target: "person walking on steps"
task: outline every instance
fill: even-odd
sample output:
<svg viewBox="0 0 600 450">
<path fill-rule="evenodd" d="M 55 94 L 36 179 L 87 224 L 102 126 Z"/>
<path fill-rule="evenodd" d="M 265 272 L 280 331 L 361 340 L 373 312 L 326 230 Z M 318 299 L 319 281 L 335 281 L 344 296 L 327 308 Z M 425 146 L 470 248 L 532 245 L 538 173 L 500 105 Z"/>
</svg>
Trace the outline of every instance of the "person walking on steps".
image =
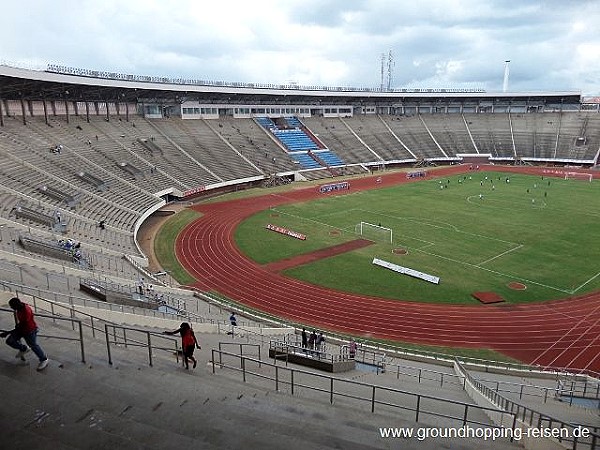
<svg viewBox="0 0 600 450">
<path fill-rule="evenodd" d="M 189 369 L 189 360 L 191 360 L 193 364 L 193 368 L 195 369 L 197 365 L 197 361 L 193 355 L 195 348 L 201 349 L 201 348 L 189 323 L 185 322 L 181 324 L 179 329 L 172 331 L 164 331 L 163 334 L 174 335 L 180 333 L 182 340 L 182 344 L 184 364 L 186 369 Z"/>
<path fill-rule="evenodd" d="M 6 338 L 6 344 L 11 347 L 18 350 L 16 357 L 25 362 L 25 356 L 31 349 L 38 358 L 39 362 L 37 370 L 42 371 L 48 366 L 49 360 L 42 348 L 37 343 L 38 327 L 34 319 L 34 314 L 30 306 L 23 302 L 18 297 L 14 297 L 9 300 L 9 305 L 14 312 L 15 322 L 15 327 L 13 330 L 0 333 L 1 338 Z M 21 339 L 24 339 L 27 345 L 22 344 Z"/>
</svg>

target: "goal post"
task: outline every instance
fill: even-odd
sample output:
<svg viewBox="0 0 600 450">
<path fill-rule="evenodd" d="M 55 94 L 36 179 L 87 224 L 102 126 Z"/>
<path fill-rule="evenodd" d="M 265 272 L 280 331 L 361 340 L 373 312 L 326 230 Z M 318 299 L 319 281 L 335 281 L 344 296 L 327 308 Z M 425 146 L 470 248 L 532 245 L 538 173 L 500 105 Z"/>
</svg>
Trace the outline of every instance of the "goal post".
<svg viewBox="0 0 600 450">
<path fill-rule="evenodd" d="M 376 241 L 393 243 L 393 230 L 390 228 L 361 221 L 360 223 L 355 226 L 355 233 L 367 239 Z"/>
<path fill-rule="evenodd" d="M 566 180 L 570 180 L 587 181 L 592 182 L 593 178 L 593 174 L 574 172 L 566 172 L 564 178 Z"/>
</svg>

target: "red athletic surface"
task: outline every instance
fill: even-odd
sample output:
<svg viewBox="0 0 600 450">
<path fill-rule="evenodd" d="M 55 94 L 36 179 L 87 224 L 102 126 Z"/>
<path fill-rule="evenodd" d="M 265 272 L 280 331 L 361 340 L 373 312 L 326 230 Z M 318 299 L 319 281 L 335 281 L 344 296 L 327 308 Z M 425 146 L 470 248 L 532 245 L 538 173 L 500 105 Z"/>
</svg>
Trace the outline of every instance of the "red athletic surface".
<svg viewBox="0 0 600 450">
<path fill-rule="evenodd" d="M 527 363 L 545 366 L 566 367 L 600 372 L 600 292 L 527 305 L 497 305 L 455 306 L 398 301 L 341 292 L 291 279 L 263 267 L 244 256 L 234 244 L 234 231 L 237 225 L 248 216 L 272 206 L 308 200 L 322 196 L 313 187 L 277 194 L 196 206 L 204 215 L 184 229 L 177 238 L 176 253 L 180 262 L 198 280 L 193 286 L 201 290 L 215 290 L 244 304 L 281 317 L 319 328 L 368 337 L 454 347 L 483 347 L 497 350 Z M 407 180 L 404 172 L 384 176 L 379 184 L 371 177 L 352 180 L 350 192 L 371 189 L 420 180 Z M 485 169 L 540 174 L 543 169 L 489 166 Z M 465 172 L 466 166 L 454 166 L 432 172 L 436 177 Z M 325 195 L 345 195 L 346 191 Z M 545 168 L 544 176 L 551 176 Z"/>
<path fill-rule="evenodd" d="M 295 267 L 312 262 L 362 248 L 374 244 L 374 242 L 364 239 L 357 239 L 311 252 L 280 260 L 264 265 L 263 267 L 271 271 L 281 272 L 290 268 Z"/>
</svg>

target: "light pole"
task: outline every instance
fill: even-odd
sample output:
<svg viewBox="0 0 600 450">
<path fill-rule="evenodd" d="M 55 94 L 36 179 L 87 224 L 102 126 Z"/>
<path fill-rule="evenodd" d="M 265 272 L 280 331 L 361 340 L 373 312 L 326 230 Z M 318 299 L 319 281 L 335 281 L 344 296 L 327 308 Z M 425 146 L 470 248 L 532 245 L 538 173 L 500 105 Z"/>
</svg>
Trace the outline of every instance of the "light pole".
<svg viewBox="0 0 600 450">
<path fill-rule="evenodd" d="M 509 74 L 509 66 L 510 60 L 506 60 L 505 63 L 504 71 L 503 88 L 503 92 L 507 92 L 508 88 Z"/>
</svg>

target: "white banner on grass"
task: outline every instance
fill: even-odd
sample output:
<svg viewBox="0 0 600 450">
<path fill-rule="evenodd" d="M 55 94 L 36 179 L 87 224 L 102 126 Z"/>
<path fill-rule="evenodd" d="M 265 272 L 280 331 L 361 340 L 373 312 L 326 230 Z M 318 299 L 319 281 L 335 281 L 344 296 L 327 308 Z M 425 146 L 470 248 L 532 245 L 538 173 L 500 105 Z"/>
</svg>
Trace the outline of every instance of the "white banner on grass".
<svg viewBox="0 0 600 450">
<path fill-rule="evenodd" d="M 381 266 L 399 273 L 404 274 L 430 282 L 435 284 L 439 284 L 440 278 L 435 276 L 424 273 L 405 267 L 394 264 L 387 261 L 381 260 L 377 258 L 374 258 L 372 263 Z"/>
</svg>

